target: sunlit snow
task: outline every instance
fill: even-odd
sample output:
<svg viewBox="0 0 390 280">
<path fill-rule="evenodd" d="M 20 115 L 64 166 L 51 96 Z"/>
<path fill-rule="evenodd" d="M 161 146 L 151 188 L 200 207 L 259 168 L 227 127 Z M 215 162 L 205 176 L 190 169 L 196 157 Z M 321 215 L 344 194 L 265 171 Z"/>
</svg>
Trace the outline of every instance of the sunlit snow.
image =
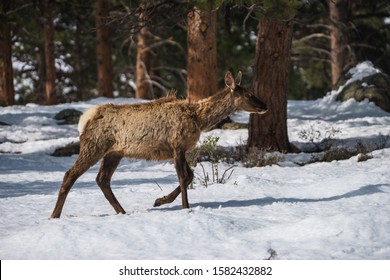
<svg viewBox="0 0 390 280">
<path fill-rule="evenodd" d="M 209 183 L 207 188 L 198 182 L 189 191 L 190 209 L 182 210 L 180 198 L 170 205 L 152 208 L 154 200 L 168 193 L 178 185 L 173 162 L 149 162 L 141 160 L 124 159 L 112 178 L 113 191 L 128 214 L 117 215 L 96 185 L 95 178 L 99 165 L 94 166 L 77 181 L 67 198 L 61 219 L 49 220 L 64 174 L 78 157 L 50 157 L 55 148 L 78 140 L 77 125 L 58 125 L 52 117 L 63 108 L 75 108 L 83 111 L 94 105 L 107 102 L 137 102 L 133 99 L 97 99 L 85 102 L 48 106 L 33 105 L 5 107 L 0 110 L 0 121 L 11 124 L 0 128 L 0 259 L 267 259 L 269 248 L 277 252 L 276 259 L 390 259 L 390 115 L 367 101 L 359 103 L 351 100 L 343 103 L 335 101 L 332 95 L 313 101 L 289 101 L 288 106 L 288 124 L 290 141 L 298 147 L 303 148 L 310 144 L 299 137 L 300 131 L 313 127 L 321 132 L 335 127 L 341 132 L 335 136 L 341 145 L 353 147 L 359 141 L 380 148 L 371 153 L 374 158 L 358 163 L 357 156 L 341 161 L 315 163 L 299 166 L 312 156 L 304 153 L 283 155 L 285 160 L 274 166 L 247 168 L 238 163 L 230 179 L 225 184 Z M 233 130 L 213 130 L 202 135 L 201 140 L 210 135 L 221 137 L 218 144 L 225 147 L 245 144 L 248 134 L 246 129 Z M 232 116 L 235 121 L 247 122 L 249 114 L 240 112 Z M 196 177 L 201 177 L 203 169 L 198 165 L 195 171 Z M 221 171 L 231 167 L 226 162 L 219 165 Z M 208 163 L 203 163 L 206 169 L 211 168 Z"/>
</svg>

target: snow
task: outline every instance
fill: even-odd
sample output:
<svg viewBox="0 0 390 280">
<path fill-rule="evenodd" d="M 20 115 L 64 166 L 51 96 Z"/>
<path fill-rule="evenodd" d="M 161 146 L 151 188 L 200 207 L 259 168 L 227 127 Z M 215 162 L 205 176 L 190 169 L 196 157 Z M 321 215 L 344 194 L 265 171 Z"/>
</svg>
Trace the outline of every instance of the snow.
<svg viewBox="0 0 390 280">
<path fill-rule="evenodd" d="M 346 76 L 350 77 L 345 83 L 341 85 L 336 89 L 329 92 L 326 97 L 322 99 L 322 103 L 321 101 L 318 105 L 324 107 L 331 106 L 332 104 L 339 108 L 339 109 L 343 109 L 343 106 L 337 106 L 340 105 L 334 102 L 340 92 L 348 85 L 356 81 L 360 81 L 366 77 L 371 76 L 375 74 L 380 73 L 380 70 L 374 67 L 373 63 L 370 61 L 365 61 L 358 64 L 347 72 Z M 364 83 L 361 84 L 365 87 L 371 87 L 365 83 Z M 355 102 L 346 102 L 345 104 L 350 107 L 349 103 L 350 104 Z M 363 109 L 365 107 L 363 102 Z"/>
<path fill-rule="evenodd" d="M 0 259 L 139 259 L 267 259 L 269 248 L 277 252 L 276 259 L 352 259 L 390 259 L 390 128 L 390 114 L 383 112 L 372 103 L 349 101 L 343 103 L 335 101 L 333 94 L 314 101 L 288 101 L 288 125 L 290 141 L 302 149 L 312 144 L 299 137 L 299 132 L 313 128 L 324 133 L 334 127 L 340 131 L 335 137 L 342 145 L 352 147 L 360 140 L 368 145 L 381 147 L 371 153 L 373 158 L 359 163 L 356 156 L 343 161 L 321 162 L 303 165 L 313 155 L 305 153 L 283 155 L 284 160 L 275 166 L 245 168 L 239 162 L 229 180 L 223 184 L 209 183 L 207 188 L 198 182 L 202 172 L 200 165 L 196 167 L 196 184 L 189 191 L 190 209 L 181 209 L 180 197 L 173 204 L 152 208 L 155 199 L 167 194 L 178 185 L 173 162 L 148 162 L 143 160 L 123 159 L 112 179 L 113 191 L 128 214 L 117 215 L 96 185 L 95 178 L 99 165 L 94 166 L 77 181 L 67 198 L 61 219 L 49 219 L 54 206 L 64 173 L 70 168 L 77 156 L 59 158 L 50 156 L 54 149 L 78 140 L 77 125 L 59 125 L 52 117 L 65 107 L 85 111 L 95 105 L 107 102 L 140 102 L 133 99 L 95 99 L 90 101 L 52 106 L 27 105 L 1 108 L 0 121 L 11 124 L 0 128 Z M 202 134 L 200 142 L 210 135 L 220 137 L 218 144 L 226 147 L 244 144 L 248 135 L 247 129 L 225 131 L 215 130 Z M 249 114 L 240 111 L 232 117 L 239 122 L 248 122 Z M 219 163 L 220 173 L 230 167 L 229 163 Z M 368 69 L 355 68 L 359 75 Z M 210 165 L 203 162 L 204 167 L 211 173 Z"/>
</svg>

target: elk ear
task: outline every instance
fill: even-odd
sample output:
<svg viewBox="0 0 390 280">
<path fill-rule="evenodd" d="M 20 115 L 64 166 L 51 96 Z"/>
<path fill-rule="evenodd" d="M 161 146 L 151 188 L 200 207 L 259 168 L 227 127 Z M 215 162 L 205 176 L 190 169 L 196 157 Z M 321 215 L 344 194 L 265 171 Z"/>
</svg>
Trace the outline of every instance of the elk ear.
<svg viewBox="0 0 390 280">
<path fill-rule="evenodd" d="M 235 81 L 234 83 L 234 78 L 231 72 L 229 71 L 228 71 L 225 76 L 225 82 L 226 86 L 230 88 L 233 92 L 236 86 Z"/>
<path fill-rule="evenodd" d="M 240 70 L 237 74 L 237 76 L 235 80 L 235 84 L 237 85 L 240 85 L 241 83 L 242 73 Z"/>
</svg>

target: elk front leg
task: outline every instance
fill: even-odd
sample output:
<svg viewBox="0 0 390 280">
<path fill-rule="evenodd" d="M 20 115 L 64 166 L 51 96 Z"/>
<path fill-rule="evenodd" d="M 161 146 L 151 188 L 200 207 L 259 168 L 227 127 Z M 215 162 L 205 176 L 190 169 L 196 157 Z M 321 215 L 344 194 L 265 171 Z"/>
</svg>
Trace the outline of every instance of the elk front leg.
<svg viewBox="0 0 390 280">
<path fill-rule="evenodd" d="M 189 205 L 187 193 L 187 189 L 188 185 L 192 182 L 193 178 L 193 173 L 186 160 L 185 156 L 185 152 L 183 150 L 179 150 L 174 153 L 174 163 L 179 180 L 182 199 L 182 208 L 189 208 Z"/>
<path fill-rule="evenodd" d="M 174 153 L 174 163 L 178 177 L 180 185 L 169 194 L 160 198 L 156 199 L 155 204 L 154 202 L 154 207 L 157 207 L 167 203 L 170 203 L 174 201 L 181 192 L 182 196 L 182 208 L 189 208 L 187 189 L 188 185 L 192 182 L 193 178 L 193 173 L 187 162 L 185 158 L 185 152 L 180 150 Z"/>
</svg>

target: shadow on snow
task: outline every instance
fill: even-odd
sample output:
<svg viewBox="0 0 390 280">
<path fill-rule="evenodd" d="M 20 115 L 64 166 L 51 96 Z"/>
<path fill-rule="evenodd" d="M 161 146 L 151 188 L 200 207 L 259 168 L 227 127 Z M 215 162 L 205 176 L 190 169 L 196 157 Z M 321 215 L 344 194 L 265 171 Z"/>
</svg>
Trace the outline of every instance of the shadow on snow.
<svg viewBox="0 0 390 280">
<path fill-rule="evenodd" d="M 221 208 L 238 207 L 263 206 L 270 205 L 274 203 L 306 203 L 327 202 L 356 197 L 375 194 L 378 193 L 385 193 L 381 188 L 390 187 L 390 185 L 378 184 L 376 185 L 370 185 L 364 186 L 356 190 L 348 192 L 344 194 L 323 198 L 278 198 L 268 197 L 246 200 L 232 200 L 221 202 L 204 202 L 194 203 L 190 205 L 193 208 L 198 206 L 208 208 L 216 208 L 223 207 Z M 182 206 L 175 206 L 170 208 L 161 208 L 161 210 L 180 210 Z"/>
</svg>

